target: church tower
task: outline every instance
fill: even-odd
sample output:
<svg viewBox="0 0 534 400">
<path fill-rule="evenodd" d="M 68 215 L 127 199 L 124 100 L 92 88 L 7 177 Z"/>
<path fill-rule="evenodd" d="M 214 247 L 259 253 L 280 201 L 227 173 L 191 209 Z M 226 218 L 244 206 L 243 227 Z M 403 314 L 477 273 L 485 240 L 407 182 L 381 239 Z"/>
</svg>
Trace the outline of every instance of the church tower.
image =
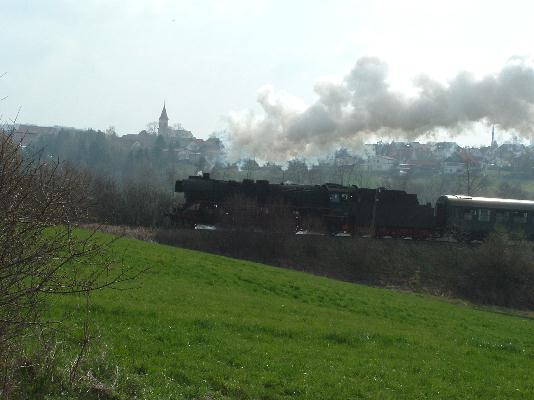
<svg viewBox="0 0 534 400">
<path fill-rule="evenodd" d="M 165 101 L 164 104 L 159 120 L 158 134 L 164 134 L 168 133 L 168 123 L 169 119 L 167 115 L 165 104 Z"/>
<path fill-rule="evenodd" d="M 491 143 L 491 147 L 494 148 L 498 147 L 498 145 L 495 139 L 495 131 L 494 126 L 493 124 L 492 131 L 492 136 Z"/>
</svg>

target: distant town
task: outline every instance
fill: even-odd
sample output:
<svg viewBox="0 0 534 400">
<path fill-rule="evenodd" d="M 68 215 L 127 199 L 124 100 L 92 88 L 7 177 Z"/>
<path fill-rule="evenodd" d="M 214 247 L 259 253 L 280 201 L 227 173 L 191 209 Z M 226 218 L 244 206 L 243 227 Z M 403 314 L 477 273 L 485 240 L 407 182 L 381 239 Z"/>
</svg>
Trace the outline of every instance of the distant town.
<svg viewBox="0 0 534 400">
<path fill-rule="evenodd" d="M 409 142 L 393 141 L 388 143 L 382 142 L 365 144 L 361 151 L 353 152 L 343 148 L 331 155 L 327 155 L 319 163 L 337 166 L 356 166 L 374 172 L 423 175 L 441 173 L 447 175 L 463 174 L 468 171 L 484 174 L 490 169 L 521 172 L 530 172 L 534 167 L 534 146 L 520 143 L 506 143 L 498 144 L 495 139 L 493 126 L 490 145 L 483 147 L 462 147 L 453 141 L 420 143 L 416 141 Z M 212 137 L 205 139 L 196 138 L 192 132 L 183 128 L 180 124 L 170 125 L 165 104 L 157 123 L 151 123 L 137 134 L 126 134 L 118 137 L 112 128 L 100 133 L 114 139 L 134 152 L 145 149 L 158 148 L 163 153 L 172 153 L 172 158 L 180 165 L 197 166 L 205 171 L 209 171 L 216 167 L 231 167 L 226 161 L 225 146 L 219 137 Z M 62 132 L 81 133 L 85 131 L 79 129 L 59 126 L 48 127 L 25 124 L 14 124 L 15 138 L 25 146 L 41 142 Z M 255 161 L 246 159 L 234 164 L 232 168 L 261 168 Z"/>
</svg>

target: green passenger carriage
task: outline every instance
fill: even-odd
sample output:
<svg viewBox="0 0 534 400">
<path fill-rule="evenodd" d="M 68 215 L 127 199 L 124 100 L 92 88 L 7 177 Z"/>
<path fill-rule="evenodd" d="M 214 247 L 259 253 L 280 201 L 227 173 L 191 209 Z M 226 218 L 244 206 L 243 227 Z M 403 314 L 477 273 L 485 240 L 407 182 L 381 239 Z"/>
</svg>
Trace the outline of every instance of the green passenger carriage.
<svg viewBox="0 0 534 400">
<path fill-rule="evenodd" d="M 446 234 L 450 233 L 464 239 L 481 239 L 491 232 L 500 227 L 529 239 L 534 239 L 534 201 L 495 198 L 475 197 L 460 195 L 443 195 L 436 201 L 436 225 L 441 234 Z"/>
</svg>

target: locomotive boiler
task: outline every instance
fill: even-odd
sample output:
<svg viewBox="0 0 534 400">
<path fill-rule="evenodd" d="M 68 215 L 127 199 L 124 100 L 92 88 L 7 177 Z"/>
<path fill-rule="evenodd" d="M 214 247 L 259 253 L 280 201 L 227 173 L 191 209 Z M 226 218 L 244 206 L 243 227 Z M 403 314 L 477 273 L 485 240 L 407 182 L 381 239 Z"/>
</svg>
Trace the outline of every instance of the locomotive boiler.
<svg viewBox="0 0 534 400">
<path fill-rule="evenodd" d="M 240 216 L 247 215 L 240 220 L 258 228 L 266 227 L 275 220 L 285 219 L 288 223 L 284 225 L 294 230 L 323 230 L 329 233 L 343 233 L 380 236 L 424 238 L 432 236 L 435 226 L 434 209 L 428 204 L 419 204 L 417 196 L 404 191 L 381 188 L 372 189 L 328 183 L 320 185 L 273 184 L 265 180 L 226 181 L 211 179 L 208 173 L 201 176 L 193 176 L 176 182 L 175 191 L 184 194 L 185 202 L 173 211 L 174 222 L 187 226 L 202 224 L 211 225 L 224 225 Z"/>
</svg>

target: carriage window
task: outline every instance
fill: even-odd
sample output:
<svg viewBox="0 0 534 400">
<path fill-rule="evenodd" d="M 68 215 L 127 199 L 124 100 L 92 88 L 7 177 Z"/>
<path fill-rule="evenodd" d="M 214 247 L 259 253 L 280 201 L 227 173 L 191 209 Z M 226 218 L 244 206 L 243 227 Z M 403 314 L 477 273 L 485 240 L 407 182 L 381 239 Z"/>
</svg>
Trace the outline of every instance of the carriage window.
<svg viewBox="0 0 534 400">
<path fill-rule="evenodd" d="M 341 195 L 341 200 L 344 201 L 348 201 L 349 196 L 347 195 L 349 194 L 344 193 L 342 194 Z"/>
<path fill-rule="evenodd" d="M 468 220 L 469 221 L 473 220 L 476 215 L 476 210 L 466 209 L 465 211 L 464 209 L 463 216 L 464 220 Z"/>
<path fill-rule="evenodd" d="M 505 211 L 497 211 L 495 215 L 497 217 L 495 218 L 497 223 L 504 223 L 508 221 L 509 217 L 509 212 Z"/>
<path fill-rule="evenodd" d="M 482 222 L 489 222 L 491 213 L 489 209 L 479 209 L 478 212 L 478 220 Z"/>
<path fill-rule="evenodd" d="M 340 193 L 330 193 L 329 197 L 330 201 L 331 202 L 338 203 L 340 201 L 339 194 Z"/>
<path fill-rule="evenodd" d="M 516 211 L 512 212 L 512 219 L 514 223 L 523 224 L 527 222 L 527 213 L 525 212 Z"/>
</svg>

